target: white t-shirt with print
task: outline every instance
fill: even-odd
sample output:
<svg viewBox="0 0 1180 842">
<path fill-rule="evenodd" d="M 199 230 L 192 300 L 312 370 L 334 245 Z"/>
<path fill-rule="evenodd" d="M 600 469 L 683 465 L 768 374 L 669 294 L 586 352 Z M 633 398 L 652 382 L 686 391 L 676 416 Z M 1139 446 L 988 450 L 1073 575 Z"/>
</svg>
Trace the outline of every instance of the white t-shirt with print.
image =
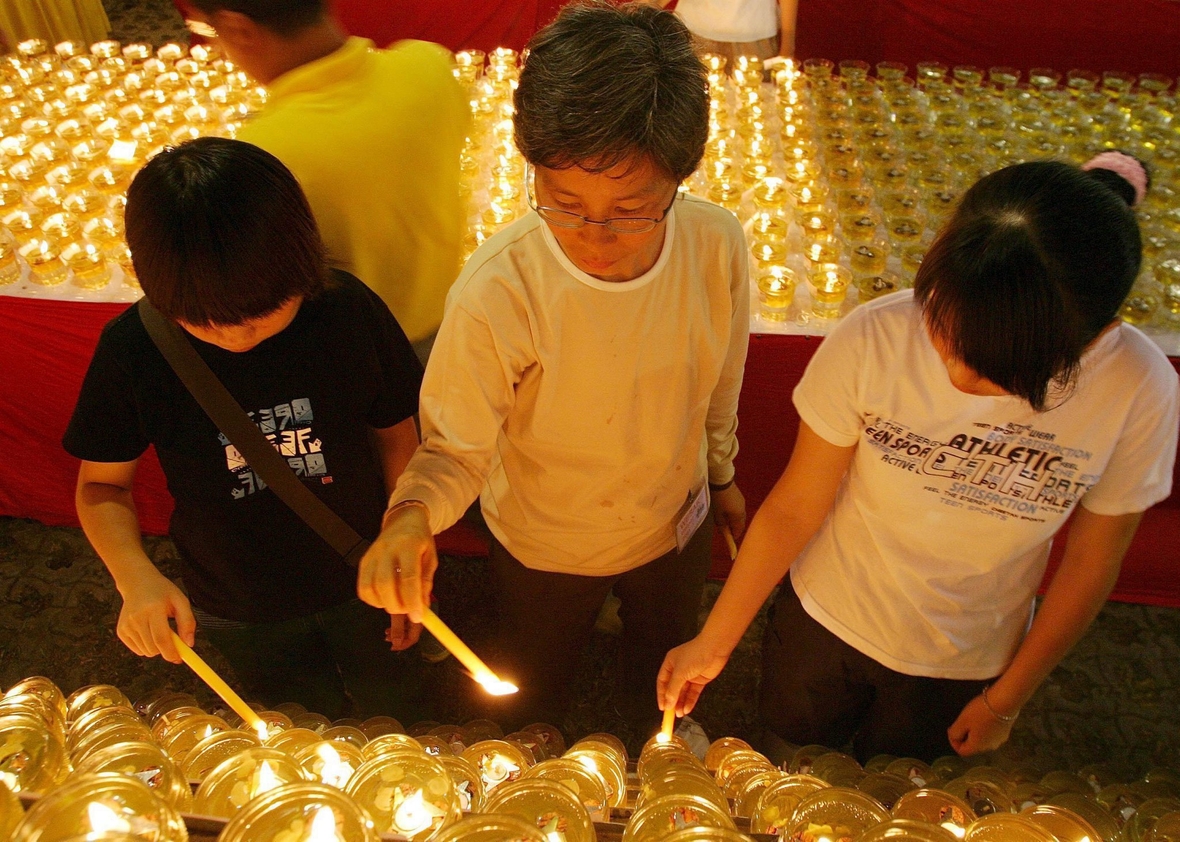
<svg viewBox="0 0 1180 842">
<path fill-rule="evenodd" d="M 676 11 L 690 31 L 700 37 L 715 41 L 740 43 L 756 41 L 773 37 L 778 33 L 780 26 L 779 8 L 777 0 L 678 0 Z"/>
<path fill-rule="evenodd" d="M 906 290 L 858 308 L 822 343 L 793 396 L 799 415 L 819 436 L 838 446 L 858 446 L 829 518 L 791 568 L 791 580 L 807 613 L 848 644 L 891 669 L 909 675 L 958 679 L 986 679 L 1002 673 L 1028 628 L 1034 595 L 1044 572 L 1052 538 L 1079 500 L 1090 512 L 1110 516 L 1142 511 L 1170 494 L 1177 435 L 1178 378 L 1164 354 L 1140 331 L 1123 324 L 1103 335 L 1084 355 L 1081 375 L 1073 393 L 1055 408 L 1039 413 L 1018 397 L 976 397 L 956 390 L 929 339 L 911 292 Z"/>
</svg>

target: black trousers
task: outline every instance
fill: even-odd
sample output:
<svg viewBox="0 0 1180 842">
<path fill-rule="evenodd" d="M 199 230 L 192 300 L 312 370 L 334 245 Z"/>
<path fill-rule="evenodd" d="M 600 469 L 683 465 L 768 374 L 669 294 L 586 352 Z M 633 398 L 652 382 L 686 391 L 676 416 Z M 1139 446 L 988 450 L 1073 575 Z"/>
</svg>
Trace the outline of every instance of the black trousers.
<svg viewBox="0 0 1180 842">
<path fill-rule="evenodd" d="M 927 761 L 954 753 L 946 733 L 965 705 L 981 692 L 987 681 L 941 679 L 913 676 L 895 672 L 842 641 L 807 614 L 788 579 L 781 585 L 764 634 L 760 712 L 764 726 L 778 738 L 797 745 L 818 744 L 840 750 L 851 744 L 855 755 L 862 763 L 878 754 L 914 757 Z"/>
<path fill-rule="evenodd" d="M 236 624 L 231 628 L 202 628 L 202 632 L 233 667 L 248 700 L 257 700 L 271 708 L 283 702 L 296 702 L 331 719 L 349 716 L 363 719 L 377 715 L 394 716 L 408 726 L 422 717 L 421 661 L 416 649 L 394 653 L 384 638 L 390 622 L 388 613 L 356 600 L 290 620 L 272 623 Z"/>
<path fill-rule="evenodd" d="M 619 613 L 623 626 L 615 697 L 617 711 L 642 734 L 649 725 L 654 734 L 660 719 L 656 691 L 657 674 L 667 651 L 696 635 L 704 583 L 710 566 L 713 525 L 709 516 L 682 552 L 672 551 L 625 573 L 607 576 L 587 576 L 539 571 L 525 567 L 494 539 L 490 547 L 490 576 L 499 622 L 488 660 L 492 669 L 516 682 L 521 691 L 513 696 L 484 698 L 490 717 L 507 729 L 539 721 L 559 724 L 572 699 L 581 652 L 589 640 L 601 605 L 611 589 L 621 602 Z"/>
</svg>

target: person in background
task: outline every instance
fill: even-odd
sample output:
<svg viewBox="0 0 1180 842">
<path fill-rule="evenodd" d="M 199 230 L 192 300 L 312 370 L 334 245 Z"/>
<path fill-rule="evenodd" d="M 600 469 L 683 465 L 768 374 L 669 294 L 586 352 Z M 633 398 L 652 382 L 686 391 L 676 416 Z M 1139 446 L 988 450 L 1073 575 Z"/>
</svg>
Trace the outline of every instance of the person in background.
<svg viewBox="0 0 1180 842">
<path fill-rule="evenodd" d="M 331 17 L 326 0 L 189 0 L 195 20 L 189 26 L 200 35 L 212 36 L 228 58 L 269 90 L 266 108 L 243 127 L 238 137 L 273 153 L 295 174 L 308 198 L 327 250 L 329 264 L 359 277 L 387 303 L 424 362 L 440 322 L 447 291 L 459 272 L 465 218 L 459 190 L 460 156 L 469 120 L 468 104 L 451 72 L 451 56 L 442 46 L 406 40 L 379 51 L 367 40 L 346 36 Z"/>
<path fill-rule="evenodd" d="M 123 601 L 117 625 L 118 637 L 135 653 L 180 662 L 168 620 L 190 646 L 198 621 L 204 634 L 231 664 L 248 697 L 270 706 L 292 701 L 330 718 L 390 714 L 414 722 L 420 716 L 418 678 L 422 660 L 398 650 L 413 645 L 418 629 L 356 599 L 356 571 L 259 479 L 190 393 L 147 333 L 136 306 L 104 327 L 64 439 L 65 450 L 82 460 L 75 499 L 83 529 L 113 577 Z M 209 137 L 158 154 L 137 173 L 128 191 L 125 227 L 137 274 L 147 299 L 166 318 L 180 324 L 198 353 L 309 488 L 364 537 L 378 533 L 386 496 L 418 443 L 414 417 L 422 367 L 385 304 L 353 276 L 328 268 L 310 210 L 293 176 L 274 156 L 245 142 Z M 132 495 L 137 462 L 149 445 L 154 446 L 176 505 L 170 526 L 188 596 L 158 570 L 145 553 Z"/>
<path fill-rule="evenodd" d="M 533 38 L 515 95 L 517 144 L 529 165 L 525 187 L 533 211 L 481 244 L 454 285 L 420 399 L 424 439 L 392 497 L 383 532 L 362 561 L 358 592 L 368 603 L 418 619 L 431 591 L 437 560 L 432 536 L 455 522 L 478 493 L 493 539 L 490 564 L 500 657 L 488 660 L 522 689 L 492 716 L 506 727 L 540 719 L 559 722 L 576 680 L 579 655 L 609 590 L 621 600 L 621 682 L 616 705 L 644 740 L 660 718 L 651 691 L 667 642 L 687 640 L 695 632 L 714 531 L 705 493 L 711 488 L 716 520 L 740 535 L 745 525 L 744 499 L 733 483 L 737 404 L 747 346 L 749 318 L 748 258 L 742 228 L 730 212 L 677 191 L 702 158 L 708 130 L 707 73 L 692 49 L 689 33 L 675 15 L 642 4 L 599 2 L 573 3 Z"/>
<path fill-rule="evenodd" d="M 698 0 L 676 0 L 675 10 L 692 34 L 698 51 L 725 56 L 731 66 L 737 56 L 755 56 L 762 60 L 777 56 L 794 56 L 797 8 L 798 0 Z M 647 0 L 664 9 L 672 4 L 673 0 Z"/>
<path fill-rule="evenodd" d="M 1142 199 L 1148 178 L 1137 159 L 1111 151 L 1081 169 L 1059 162 L 1031 162 L 1005 168 L 975 183 L 927 253 L 913 289 L 860 306 L 841 322 L 817 351 L 793 397 L 802 421 L 791 461 L 752 523 L 730 577 L 698 638 L 668 653 L 657 689 L 663 706 L 689 711 L 705 683 L 715 678 L 767 596 L 788 570 L 764 634 L 760 712 L 770 733 L 791 744 L 852 745 L 861 761 L 880 753 L 929 759 L 955 751 L 968 756 L 1003 744 L 1021 708 L 1091 623 L 1111 589 L 1144 510 L 1169 495 L 1177 441 L 1178 379 L 1160 348 L 1117 316 L 1141 266 L 1140 234 L 1130 205 Z M 1052 539 L 1072 517 L 1064 556 L 1034 617 L 1033 609 Z"/>
</svg>

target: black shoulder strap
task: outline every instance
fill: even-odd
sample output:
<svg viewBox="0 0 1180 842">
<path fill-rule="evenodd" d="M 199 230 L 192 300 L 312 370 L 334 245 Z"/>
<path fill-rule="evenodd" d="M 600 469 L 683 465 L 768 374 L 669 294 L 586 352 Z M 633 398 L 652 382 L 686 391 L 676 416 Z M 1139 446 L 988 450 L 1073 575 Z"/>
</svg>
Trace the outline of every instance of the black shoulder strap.
<svg viewBox="0 0 1180 842">
<path fill-rule="evenodd" d="M 149 335 L 177 375 L 217 427 L 237 449 L 249 465 L 285 503 L 351 565 L 357 566 L 369 543 L 300 481 L 288 464 L 262 433 L 195 350 L 182 328 L 165 318 L 144 297 L 138 304 L 140 317 Z"/>
</svg>

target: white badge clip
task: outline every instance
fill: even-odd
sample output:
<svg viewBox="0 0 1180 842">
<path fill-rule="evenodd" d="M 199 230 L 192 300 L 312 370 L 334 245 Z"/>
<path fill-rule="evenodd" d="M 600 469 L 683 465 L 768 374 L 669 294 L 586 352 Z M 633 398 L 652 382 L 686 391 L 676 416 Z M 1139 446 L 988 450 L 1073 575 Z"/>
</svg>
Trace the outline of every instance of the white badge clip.
<svg viewBox="0 0 1180 842">
<path fill-rule="evenodd" d="M 675 529 L 678 552 L 683 552 L 690 540 L 704 521 L 710 509 L 710 498 L 708 485 L 706 481 L 694 492 L 690 492 L 688 498 L 678 514 Z"/>
</svg>

